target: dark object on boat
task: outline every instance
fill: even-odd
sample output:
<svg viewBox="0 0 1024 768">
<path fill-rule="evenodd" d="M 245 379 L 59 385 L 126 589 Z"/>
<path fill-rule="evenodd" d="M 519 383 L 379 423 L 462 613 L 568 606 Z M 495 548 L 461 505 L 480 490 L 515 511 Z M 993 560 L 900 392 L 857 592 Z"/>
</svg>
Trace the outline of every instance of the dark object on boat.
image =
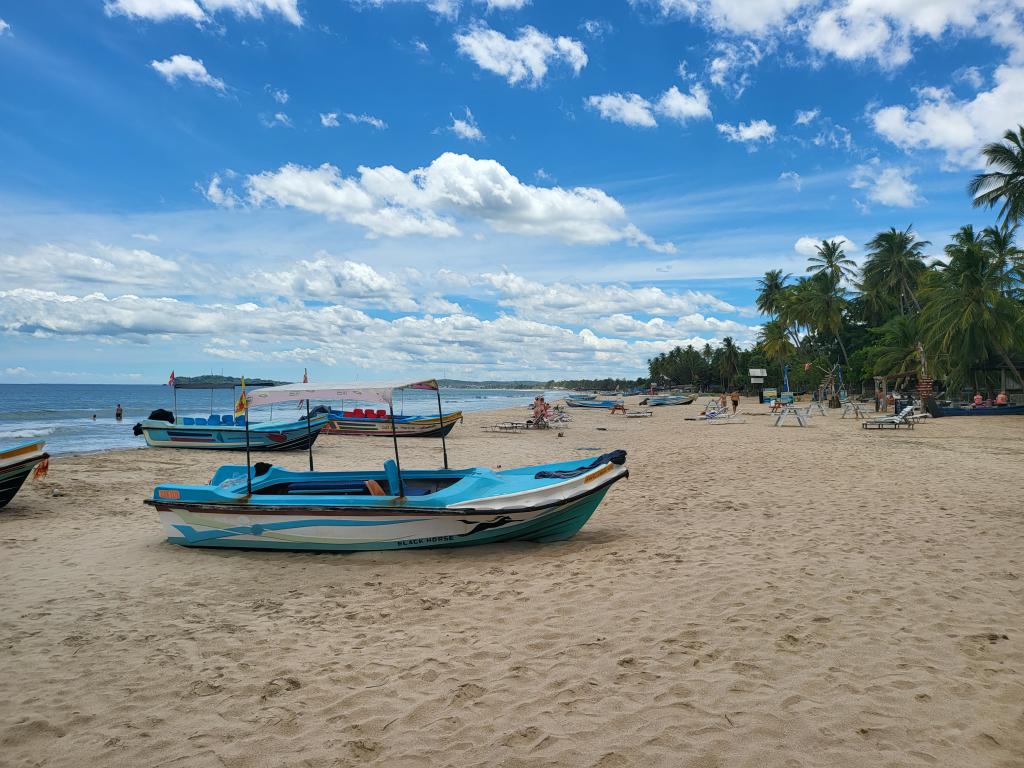
<svg viewBox="0 0 1024 768">
<path fill-rule="evenodd" d="M 924 408 L 929 415 L 934 418 L 942 417 L 945 415 L 942 408 L 938 404 L 934 397 L 930 396 L 925 399 Z"/>
<path fill-rule="evenodd" d="M 604 464 L 611 463 L 617 465 L 624 465 L 626 458 L 626 451 L 619 449 L 602 455 L 595 459 L 590 464 L 570 470 L 546 471 L 542 471 L 535 474 L 535 479 L 556 478 L 572 478 L 586 473 Z"/>
<path fill-rule="evenodd" d="M 170 411 L 163 409 L 155 409 L 148 417 L 149 420 L 157 420 L 171 423 L 175 422 L 174 414 Z"/>
<path fill-rule="evenodd" d="M 133 436 L 143 436 L 143 431 L 142 427 L 141 422 L 134 424 L 133 431 Z"/>
<path fill-rule="evenodd" d="M 271 463 L 263 462 L 257 462 L 254 466 L 254 473 L 257 478 L 267 473 L 273 465 Z"/>
</svg>

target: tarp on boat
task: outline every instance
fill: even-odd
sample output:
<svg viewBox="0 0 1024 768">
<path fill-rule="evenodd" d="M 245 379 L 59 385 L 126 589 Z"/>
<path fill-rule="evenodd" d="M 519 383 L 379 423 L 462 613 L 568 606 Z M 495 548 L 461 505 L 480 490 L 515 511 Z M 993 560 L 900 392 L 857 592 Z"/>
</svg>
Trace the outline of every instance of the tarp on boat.
<svg viewBox="0 0 1024 768">
<path fill-rule="evenodd" d="M 363 402 L 376 402 L 392 405 L 394 390 L 403 389 L 438 390 L 438 385 L 436 379 L 428 379 L 414 382 L 401 381 L 326 383 L 301 383 L 256 389 L 248 392 L 249 406 L 253 407 L 298 400 L 321 400 L 325 401 L 348 400 L 355 400 Z"/>
</svg>

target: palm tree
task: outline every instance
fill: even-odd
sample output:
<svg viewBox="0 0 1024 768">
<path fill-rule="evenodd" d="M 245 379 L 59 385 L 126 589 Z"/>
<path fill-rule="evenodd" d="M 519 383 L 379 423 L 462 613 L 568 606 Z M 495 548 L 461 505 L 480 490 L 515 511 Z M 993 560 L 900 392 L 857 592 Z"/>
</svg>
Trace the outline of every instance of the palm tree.
<svg viewBox="0 0 1024 768">
<path fill-rule="evenodd" d="M 1009 130 L 1003 135 L 1004 143 L 994 142 L 986 145 L 981 151 L 988 167 L 999 169 L 976 175 L 967 186 L 975 207 L 987 206 L 991 208 L 1000 203 L 999 217 L 1003 223 L 1012 225 L 1024 220 L 1024 126 L 1018 124 L 1018 131 Z"/>
<path fill-rule="evenodd" d="M 919 277 L 926 269 L 923 251 L 931 242 L 916 239 L 909 225 L 906 230 L 900 231 L 894 228 L 877 234 L 867 245 L 869 251 L 863 269 L 863 281 L 859 287 L 867 303 L 879 309 L 886 306 L 898 307 L 901 314 L 908 314 L 912 308 L 919 311 L 920 307 L 915 293 Z"/>
<path fill-rule="evenodd" d="M 952 243 L 944 249 L 950 261 L 939 270 L 926 274 L 921 291 L 922 314 L 921 319 L 928 345 L 948 359 L 951 366 L 964 378 L 971 366 L 997 355 L 1018 380 L 1022 380 L 1009 354 L 1024 342 L 1024 307 L 1006 293 L 1005 267 L 989 247 L 985 237 L 977 235 L 971 226 L 965 226 L 954 235 Z"/>
<path fill-rule="evenodd" d="M 718 364 L 719 371 L 726 386 L 737 381 L 740 370 L 740 350 L 736 345 L 732 337 L 727 336 L 722 339 Z"/>
<path fill-rule="evenodd" d="M 878 336 L 878 341 L 870 348 L 875 355 L 873 367 L 874 373 L 881 375 L 888 375 L 917 369 L 919 361 L 918 346 L 920 335 L 916 316 L 895 315 L 880 328 L 872 329 L 872 333 Z"/>
<path fill-rule="evenodd" d="M 758 280 L 758 290 L 756 300 L 756 306 L 761 313 L 770 317 L 776 317 L 778 312 L 780 296 L 785 289 L 787 281 L 792 276 L 788 274 L 783 274 L 782 269 L 767 271 L 762 278 Z"/>
<path fill-rule="evenodd" d="M 847 258 L 840 242 L 832 240 L 823 242 L 816 247 L 816 254 L 808 258 L 809 266 L 807 272 L 817 274 L 826 273 L 837 285 L 843 278 L 852 278 L 855 274 L 855 263 Z"/>
<path fill-rule="evenodd" d="M 1004 293 L 1018 300 L 1022 298 L 1021 281 L 1024 276 L 1024 251 L 1016 246 L 1015 239 L 1017 225 L 1010 226 L 1005 223 L 998 227 L 986 227 L 982 233 L 982 238 L 997 263 L 997 267 L 1003 275 L 1005 283 Z"/>
</svg>

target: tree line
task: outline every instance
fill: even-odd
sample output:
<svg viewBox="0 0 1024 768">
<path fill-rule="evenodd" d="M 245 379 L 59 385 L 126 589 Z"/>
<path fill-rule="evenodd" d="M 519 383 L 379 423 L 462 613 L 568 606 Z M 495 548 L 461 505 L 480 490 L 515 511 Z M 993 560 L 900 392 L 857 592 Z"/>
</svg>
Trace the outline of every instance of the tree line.
<svg viewBox="0 0 1024 768">
<path fill-rule="evenodd" d="M 729 336 L 716 346 L 677 348 L 648 360 L 651 379 L 658 383 L 739 385 L 745 380 L 748 367 L 768 367 L 774 382 L 780 382 L 783 365 L 800 362 L 811 366 L 791 365 L 790 387 L 811 390 L 834 363 L 841 363 L 848 388 L 872 377 L 920 371 L 926 362 L 929 376 L 944 380 L 948 392 L 963 388 L 986 389 L 988 372 L 1007 369 L 1018 382 L 1024 354 L 1024 253 L 1015 240 L 1024 212 L 1024 125 L 1004 133 L 1003 141 L 986 145 L 981 152 L 990 170 L 975 176 L 967 187 L 975 207 L 999 207 L 996 223 L 979 231 L 967 224 L 952 234 L 942 257 L 928 262 L 924 251 L 932 244 L 919 238 L 911 227 L 880 232 L 867 244 L 868 254 L 859 270 L 838 241 L 822 241 L 808 261 L 807 274 L 796 276 L 769 269 L 758 282 L 756 306 L 767 319 L 752 350 L 740 350 Z"/>
</svg>

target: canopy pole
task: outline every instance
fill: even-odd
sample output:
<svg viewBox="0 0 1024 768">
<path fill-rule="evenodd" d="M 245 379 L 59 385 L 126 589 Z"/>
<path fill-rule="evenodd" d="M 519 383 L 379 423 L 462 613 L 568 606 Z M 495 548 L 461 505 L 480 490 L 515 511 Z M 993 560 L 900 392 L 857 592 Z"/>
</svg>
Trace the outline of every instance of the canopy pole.
<svg viewBox="0 0 1024 768">
<path fill-rule="evenodd" d="M 306 413 L 307 433 L 309 456 L 309 469 L 311 473 L 313 470 L 313 459 L 312 446 L 313 444 L 311 436 L 310 415 L 309 399 L 307 397 L 306 402 Z"/>
<path fill-rule="evenodd" d="M 444 469 L 448 470 L 449 466 L 448 457 L 446 447 L 445 431 L 443 421 L 443 415 L 441 402 L 439 384 L 436 391 L 437 397 L 439 419 L 439 424 L 441 428 L 441 438 L 444 462 Z"/>
<path fill-rule="evenodd" d="M 389 402 L 389 409 L 396 465 L 398 474 L 398 483 L 397 496 L 404 497 L 404 489 L 402 480 L 400 463 L 397 439 L 397 435 L 394 412 L 393 405 L 393 395 Z"/>
<path fill-rule="evenodd" d="M 173 404 L 172 406 L 175 423 L 179 423 L 178 419 L 178 415 L 176 403 L 176 384 L 172 384 L 172 396 Z"/>
<path fill-rule="evenodd" d="M 252 476 L 251 469 L 250 446 L 249 419 L 248 398 L 245 396 L 245 403 L 244 420 L 246 444 L 247 487 L 247 495 L 252 496 Z"/>
</svg>

